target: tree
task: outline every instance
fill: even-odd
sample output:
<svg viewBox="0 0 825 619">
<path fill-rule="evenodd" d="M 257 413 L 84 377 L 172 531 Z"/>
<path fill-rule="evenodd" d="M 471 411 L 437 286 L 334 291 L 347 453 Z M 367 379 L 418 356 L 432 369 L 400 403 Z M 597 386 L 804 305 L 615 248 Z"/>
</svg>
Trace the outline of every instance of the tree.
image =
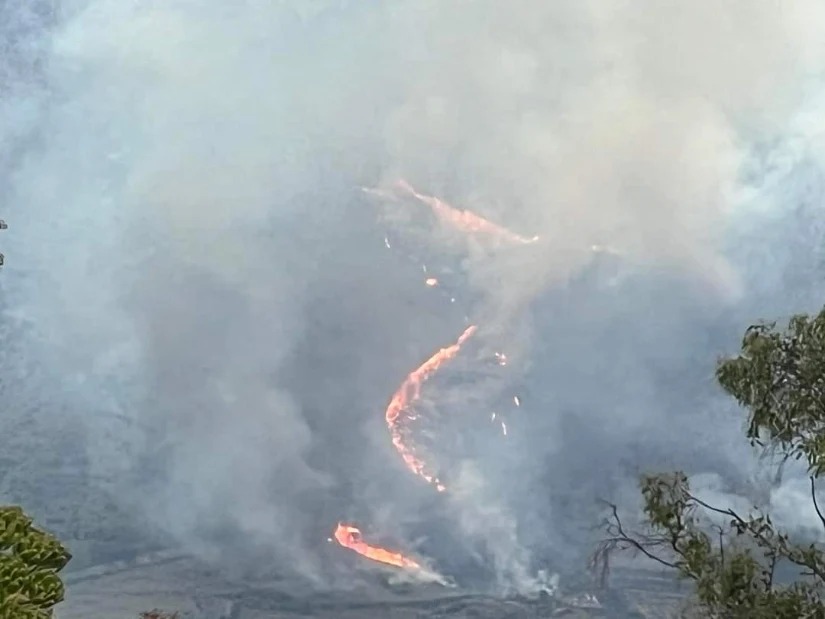
<svg viewBox="0 0 825 619">
<path fill-rule="evenodd" d="M 53 536 L 37 528 L 20 507 L 0 507 L 0 619 L 47 619 L 51 617 L 53 607 L 64 598 L 64 586 L 58 574 L 72 557 L 64 546 Z"/>
<path fill-rule="evenodd" d="M 607 535 L 593 555 L 590 566 L 606 577 L 610 555 L 617 550 L 631 550 L 671 569 L 695 584 L 694 610 L 704 617 L 762 619 L 825 619 L 825 550 L 817 544 L 794 540 L 771 520 L 770 514 L 755 508 L 748 514 L 707 503 L 692 493 L 687 474 L 679 472 L 644 476 L 640 482 L 645 520 L 642 531 L 631 531 L 621 520 L 615 505 L 608 504 L 610 513 L 604 524 Z M 747 411 L 747 439 L 756 448 L 771 451 L 780 457 L 781 465 L 790 460 L 804 461 L 807 466 L 812 504 L 825 532 L 825 517 L 815 494 L 817 481 L 825 472 L 825 309 L 816 316 L 796 315 L 781 329 L 774 323 L 754 325 L 746 330 L 738 356 L 720 360 L 715 371 L 718 383 Z"/>
</svg>

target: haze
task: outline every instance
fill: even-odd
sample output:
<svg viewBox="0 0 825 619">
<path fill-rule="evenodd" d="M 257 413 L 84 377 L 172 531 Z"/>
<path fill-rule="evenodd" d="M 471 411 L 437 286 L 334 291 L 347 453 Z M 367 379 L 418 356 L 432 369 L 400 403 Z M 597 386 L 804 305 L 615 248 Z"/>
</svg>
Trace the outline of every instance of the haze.
<svg viewBox="0 0 825 619">
<path fill-rule="evenodd" d="M 825 55 L 825 7 L 819 2 L 492 1 L 268 2 L 76 0 L 53 7 L 19 0 L 0 9 L 0 29 L 10 51 L 0 59 L 0 194 L 9 230 L 3 237 L 3 392 L 7 410 L 27 410 L 45 425 L 70 423 L 91 484 L 100 484 L 154 536 L 159 531 L 193 551 L 301 574 L 319 586 L 333 584 L 322 547 L 338 520 L 349 520 L 421 554 L 447 573 L 461 562 L 445 554 L 485 557 L 502 587 L 530 584 L 540 566 L 555 570 L 586 553 L 600 496 L 636 510 L 635 479 L 640 470 L 686 468 L 718 495 L 746 494 L 757 465 L 741 435 L 742 416 L 711 379 L 717 356 L 732 352 L 748 323 L 816 309 L 822 304 L 822 74 Z M 466 315 L 486 328 L 486 342 L 458 364 L 459 376 L 428 393 L 433 453 L 456 490 L 442 498 L 410 476 L 390 444 L 383 417 L 387 402 L 407 372 L 461 333 Z M 542 242 L 522 249 L 495 252 L 424 227 L 399 208 L 370 201 L 358 188 L 387 185 L 402 176 L 419 189 Z M 496 348 L 509 355 L 507 378 L 472 373 L 473 363 Z M 431 291 L 423 283 L 421 256 L 454 270 L 450 286 Z M 509 433 L 490 432 L 490 413 L 517 394 L 523 405 L 505 410 Z M 808 491 L 792 479 L 775 492 L 785 507 Z M 783 508 L 786 523 L 804 528 L 815 514 Z M 592 245 L 609 246 L 614 254 L 593 254 Z M 451 452 L 457 436 L 474 443 Z M 403 249 L 385 248 L 387 234 Z"/>
</svg>

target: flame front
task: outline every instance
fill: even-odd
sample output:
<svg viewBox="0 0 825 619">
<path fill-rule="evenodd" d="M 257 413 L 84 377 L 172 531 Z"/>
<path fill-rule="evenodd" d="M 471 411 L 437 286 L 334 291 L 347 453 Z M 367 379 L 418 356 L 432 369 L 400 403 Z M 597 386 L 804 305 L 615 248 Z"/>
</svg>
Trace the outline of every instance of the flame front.
<svg viewBox="0 0 825 619">
<path fill-rule="evenodd" d="M 392 442 L 404 461 L 409 470 L 434 485 L 439 492 L 443 492 L 446 488 L 438 478 L 428 472 L 426 463 L 418 457 L 410 447 L 405 444 L 402 430 L 403 422 L 415 419 L 412 406 L 419 399 L 423 383 L 437 371 L 443 363 L 455 357 L 464 343 L 474 334 L 477 329 L 476 325 L 471 325 L 465 330 L 454 344 L 438 351 L 414 371 L 409 374 L 393 396 L 385 413 L 385 417 L 391 436 Z"/>
<path fill-rule="evenodd" d="M 456 208 L 436 197 L 420 194 L 406 181 L 401 179 L 396 182 L 395 186 L 402 191 L 409 194 L 419 201 L 429 206 L 439 219 L 456 227 L 466 232 L 477 233 L 484 233 L 513 243 L 527 244 L 537 242 L 539 237 L 535 236 L 529 238 L 521 236 L 470 211 Z M 371 192 L 381 197 L 386 197 L 386 193 L 374 190 Z"/>
<path fill-rule="evenodd" d="M 409 470 L 435 486 L 440 493 L 447 488 L 429 469 L 427 465 L 404 440 L 405 425 L 418 417 L 413 407 L 420 397 L 423 384 L 440 369 L 443 364 L 456 356 L 465 342 L 476 332 L 478 326 L 472 325 L 464 330 L 455 343 L 439 350 L 407 376 L 393 396 L 385 412 L 385 418 L 393 444 Z M 469 211 L 458 209 L 435 197 L 420 194 L 408 183 L 402 179 L 396 183 L 395 189 L 407 194 L 430 207 L 438 219 L 467 233 L 483 233 L 505 241 L 525 244 L 537 241 L 538 237 L 526 238 L 512 232 Z M 333 536 L 340 545 L 376 562 L 408 569 L 422 569 L 417 562 L 399 553 L 366 543 L 359 529 L 354 526 L 339 522 Z M 384 199 L 397 199 L 397 194 L 386 190 L 362 188 L 365 192 Z M 426 286 L 433 287 L 440 285 L 437 278 L 429 276 L 425 280 Z M 502 353 L 495 353 L 499 365 L 507 365 L 507 357 Z M 389 239 L 385 236 L 384 243 L 387 248 L 391 247 Z M 507 428 L 502 420 L 502 431 L 506 436 Z M 427 274 L 427 268 L 423 265 L 423 272 Z"/>
<path fill-rule="evenodd" d="M 338 523 L 337 527 L 334 533 L 335 540 L 342 546 L 372 560 L 386 564 L 404 568 L 420 569 L 421 566 L 413 560 L 397 552 L 392 551 L 379 547 L 370 545 L 363 541 L 361 533 L 359 529 L 353 526 L 341 523 Z"/>
<path fill-rule="evenodd" d="M 478 330 L 474 324 L 465 329 L 455 343 L 438 351 L 420 366 L 408 375 L 393 396 L 385 412 L 385 418 L 393 444 L 409 470 L 435 486 L 440 493 L 447 488 L 429 469 L 427 465 L 404 440 L 404 425 L 418 418 L 413 406 L 420 397 L 423 384 L 446 362 L 454 358 L 459 352 L 462 346 Z M 520 244 L 530 244 L 539 240 L 538 236 L 524 237 L 469 211 L 456 208 L 436 197 L 421 194 L 406 181 L 400 178 L 393 186 L 394 191 L 376 188 L 361 188 L 364 192 L 384 200 L 399 201 L 399 191 L 428 206 L 439 220 L 464 232 L 485 234 L 499 240 Z M 403 568 L 422 569 L 418 563 L 400 553 L 370 545 L 363 541 L 360 530 L 353 526 L 339 522 L 333 536 L 338 544 L 376 562 Z M 491 422 L 499 421 L 503 436 L 508 436 L 508 425 L 493 411 L 490 417 Z M 623 253 L 608 247 L 594 244 L 590 249 L 593 253 Z M 508 356 L 502 352 L 495 352 L 494 357 L 500 366 L 508 365 Z M 428 275 L 424 283 L 430 287 L 439 286 L 438 279 Z M 520 396 L 513 395 L 513 401 L 516 407 L 521 407 Z M 385 236 L 384 243 L 387 248 L 391 248 L 390 240 Z M 427 266 L 422 265 L 423 272 L 427 275 Z"/>
</svg>

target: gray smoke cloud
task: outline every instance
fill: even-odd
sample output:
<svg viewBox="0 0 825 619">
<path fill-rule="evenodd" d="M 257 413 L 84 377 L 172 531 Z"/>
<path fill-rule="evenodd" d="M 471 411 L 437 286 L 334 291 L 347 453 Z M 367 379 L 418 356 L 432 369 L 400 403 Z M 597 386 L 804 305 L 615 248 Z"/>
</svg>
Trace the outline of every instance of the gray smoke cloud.
<svg viewBox="0 0 825 619">
<path fill-rule="evenodd" d="M 96 479 L 176 540 L 203 552 L 273 554 L 281 565 L 321 582 L 327 570 L 319 546 L 339 518 L 435 552 L 432 510 L 455 522 L 451 544 L 484 544 L 505 587 L 531 579 L 538 562 L 575 555 L 589 538 L 580 530 L 597 495 L 634 505 L 633 476 L 645 468 L 685 468 L 738 481 L 753 474 L 738 415 L 712 384 L 715 357 L 732 350 L 748 321 L 814 309 L 821 303 L 821 133 L 816 113 L 825 53 L 825 8 L 816 2 L 523 2 L 404 0 L 381 2 L 142 2 L 75 0 L 30 26 L 33 3 L 8 4 L 5 35 L 20 54 L 5 61 L 0 125 L 9 258 L 4 277 L 7 331 L 22 320 L 28 327 L 23 355 L 46 367 L 54 380 L 37 389 L 44 411 L 71 402 L 86 430 L 87 450 Z M 383 408 L 405 373 L 461 333 L 464 315 L 484 324 L 461 369 L 501 346 L 510 356 L 508 379 L 466 378 L 435 387 L 427 410 L 471 446 L 435 455 L 459 485 L 453 497 L 439 504 L 404 471 L 383 426 Z M 381 205 L 359 193 L 358 186 L 385 186 L 401 176 L 420 189 L 540 241 L 525 247 L 488 251 L 471 239 L 423 231 L 406 213 L 416 205 Z M 428 291 L 413 253 L 452 265 L 458 282 L 453 289 Z M 414 248 L 405 255 L 383 247 L 388 232 Z M 507 438 L 488 420 L 497 407 L 509 425 Z M 515 388 L 524 402 L 502 413 Z M 594 244 L 613 247 L 619 256 L 591 252 Z"/>
</svg>

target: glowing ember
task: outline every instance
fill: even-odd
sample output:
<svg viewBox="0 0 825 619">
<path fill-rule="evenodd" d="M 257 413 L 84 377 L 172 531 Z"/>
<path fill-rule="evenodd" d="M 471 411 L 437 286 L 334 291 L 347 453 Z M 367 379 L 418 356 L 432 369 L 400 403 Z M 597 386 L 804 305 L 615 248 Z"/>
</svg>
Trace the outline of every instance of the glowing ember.
<svg viewBox="0 0 825 619">
<path fill-rule="evenodd" d="M 435 278 L 428 278 L 425 280 L 425 284 L 430 287 L 434 287 L 438 285 L 438 280 Z"/>
<path fill-rule="evenodd" d="M 465 330 L 454 344 L 438 351 L 414 371 L 409 374 L 393 396 L 386 410 L 385 417 L 391 436 L 392 443 L 401 456 L 409 470 L 434 485 L 439 492 L 443 492 L 446 488 L 438 478 L 428 472 L 426 463 L 415 455 L 414 451 L 405 444 L 402 434 L 402 426 L 404 422 L 414 418 L 413 405 L 419 399 L 423 383 L 431 377 L 441 366 L 445 362 L 455 357 L 464 343 L 474 334 L 477 329 L 476 325 L 471 325 Z"/>
<path fill-rule="evenodd" d="M 404 568 L 419 569 L 421 566 L 413 560 L 397 552 L 392 551 L 379 547 L 370 545 L 363 541 L 360 530 L 354 526 L 338 523 L 337 527 L 334 533 L 335 540 L 342 546 L 372 560 L 386 564 Z"/>
</svg>

